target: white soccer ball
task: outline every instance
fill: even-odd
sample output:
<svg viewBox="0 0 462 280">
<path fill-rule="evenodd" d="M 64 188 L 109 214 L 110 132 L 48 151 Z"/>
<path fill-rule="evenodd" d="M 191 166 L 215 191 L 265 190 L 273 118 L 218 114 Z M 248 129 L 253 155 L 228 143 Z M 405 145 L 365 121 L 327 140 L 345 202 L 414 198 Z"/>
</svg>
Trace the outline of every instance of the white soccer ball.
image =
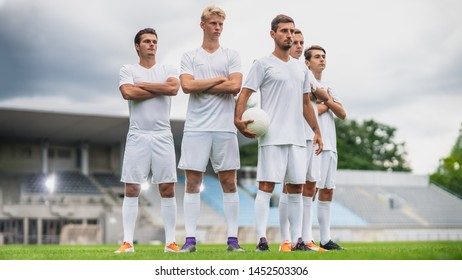
<svg viewBox="0 0 462 280">
<path fill-rule="evenodd" d="M 252 131 L 259 137 L 263 136 L 267 131 L 270 123 L 270 119 L 267 113 L 263 110 L 257 107 L 247 109 L 242 116 L 242 120 L 254 120 L 252 121 L 254 122 L 247 124 L 247 128 Z"/>
</svg>

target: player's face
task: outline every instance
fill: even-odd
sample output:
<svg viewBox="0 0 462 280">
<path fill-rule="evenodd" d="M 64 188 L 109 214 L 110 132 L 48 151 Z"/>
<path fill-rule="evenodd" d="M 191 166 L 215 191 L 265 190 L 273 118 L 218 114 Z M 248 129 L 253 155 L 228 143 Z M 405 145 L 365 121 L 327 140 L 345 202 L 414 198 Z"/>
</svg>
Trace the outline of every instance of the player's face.
<svg viewBox="0 0 462 280">
<path fill-rule="evenodd" d="M 153 34 L 142 34 L 140 38 L 140 44 L 135 46 L 138 51 L 140 56 L 141 57 L 147 57 L 154 56 L 156 55 L 157 47 L 157 36 Z"/>
<path fill-rule="evenodd" d="M 200 26 L 204 31 L 204 35 L 209 38 L 212 38 L 217 39 L 220 37 L 221 33 L 223 30 L 224 19 L 220 16 L 216 15 L 211 15 L 207 21 L 205 22 L 201 22 Z"/>
<path fill-rule="evenodd" d="M 312 71 L 313 72 L 319 73 L 323 71 L 326 67 L 326 57 L 325 53 L 321 50 L 313 50 L 311 59 L 308 62 L 307 60 L 307 65 Z"/>
<path fill-rule="evenodd" d="M 277 46 L 281 49 L 286 51 L 290 49 L 293 43 L 293 37 L 295 29 L 295 27 L 293 23 L 279 23 L 279 24 L 277 29 L 275 33 L 272 29 L 271 34 L 271 36 L 274 40 Z"/>
<path fill-rule="evenodd" d="M 292 46 L 290 50 L 290 55 L 294 58 L 299 59 L 303 52 L 304 46 L 304 38 L 302 34 L 295 34 Z"/>
</svg>

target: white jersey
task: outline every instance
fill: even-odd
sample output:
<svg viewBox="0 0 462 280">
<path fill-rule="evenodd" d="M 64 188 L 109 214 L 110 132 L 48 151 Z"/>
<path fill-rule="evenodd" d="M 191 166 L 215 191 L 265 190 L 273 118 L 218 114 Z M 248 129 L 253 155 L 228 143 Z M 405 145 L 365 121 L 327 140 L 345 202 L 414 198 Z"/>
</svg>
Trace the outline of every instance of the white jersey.
<svg viewBox="0 0 462 280">
<path fill-rule="evenodd" d="M 261 98 L 261 108 L 268 113 L 270 120 L 269 128 L 266 134 L 259 138 L 259 146 L 272 145 L 290 145 L 306 146 L 306 141 L 304 133 L 304 129 L 306 121 L 303 117 L 303 93 L 310 93 L 309 73 L 308 68 L 298 60 L 291 57 L 287 63 L 283 61 L 271 54 L 255 61 L 251 67 L 246 81 L 244 87 L 254 91 L 260 90 Z"/>
<path fill-rule="evenodd" d="M 128 100 L 130 117 L 129 130 L 137 130 L 160 131 L 170 130 L 170 122 L 171 96 L 159 95 L 153 98 L 141 101 L 133 100 Z M 139 82 L 161 83 L 165 82 L 168 78 L 173 77 L 178 79 L 178 70 L 171 66 L 159 65 L 157 64 L 149 69 L 145 68 L 138 64 L 126 64 L 120 70 L 120 77 L 119 86 L 126 84 L 135 84 Z"/>
<path fill-rule="evenodd" d="M 313 130 L 306 121 L 304 118 L 305 122 L 305 134 L 306 140 L 314 140 L 314 132 Z M 309 73 L 309 77 L 310 81 L 313 85 L 314 88 L 321 88 L 323 87 L 315 78 L 313 74 L 309 68 L 308 69 Z M 316 104 L 316 100 L 310 100 L 312 103 L 312 107 L 313 107 L 316 118 L 317 119 L 319 125 L 318 112 L 317 106 Z"/>
<path fill-rule="evenodd" d="M 335 116 L 331 109 L 320 115 L 318 119 L 322 137 L 323 143 L 323 150 L 327 151 L 328 150 L 332 151 L 337 152 L 336 130 L 335 123 Z M 340 103 L 340 101 L 334 90 L 325 83 L 321 81 L 318 82 L 326 89 L 328 88 L 333 101 Z"/>
<path fill-rule="evenodd" d="M 233 94 L 226 93 L 220 94 L 210 94 L 206 92 L 200 93 L 190 93 L 184 131 L 202 131 L 237 132 L 234 122 L 235 99 Z M 240 55 L 235 51 L 227 48 L 221 47 L 213 53 L 209 53 L 201 47 L 197 49 L 183 54 L 181 61 L 181 69 L 180 74 L 188 74 L 193 76 L 195 80 L 207 79 L 218 77 L 228 77 L 233 73 L 241 73 L 242 69 Z"/>
</svg>

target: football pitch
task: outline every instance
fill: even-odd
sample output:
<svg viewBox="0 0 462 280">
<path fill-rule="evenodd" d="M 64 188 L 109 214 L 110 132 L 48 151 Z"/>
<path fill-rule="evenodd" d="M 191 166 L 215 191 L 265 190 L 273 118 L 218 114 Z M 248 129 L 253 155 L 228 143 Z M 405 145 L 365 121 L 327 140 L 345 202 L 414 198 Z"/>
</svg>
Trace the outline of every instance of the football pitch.
<svg viewBox="0 0 462 280">
<path fill-rule="evenodd" d="M 321 253 L 309 251 L 299 251 L 282 253 L 277 251 L 279 244 L 270 244 L 270 252 L 255 252 L 255 244 L 240 244 L 246 252 L 227 252 L 225 244 L 197 244 L 197 252 L 191 253 L 164 253 L 162 245 L 135 244 L 135 253 L 117 254 L 113 253 L 120 245 L 110 245 L 0 245 L 0 260 L 462 260 L 462 241 L 411 241 L 407 242 L 390 242 L 354 243 L 340 242 L 346 250 L 325 252 Z"/>
</svg>

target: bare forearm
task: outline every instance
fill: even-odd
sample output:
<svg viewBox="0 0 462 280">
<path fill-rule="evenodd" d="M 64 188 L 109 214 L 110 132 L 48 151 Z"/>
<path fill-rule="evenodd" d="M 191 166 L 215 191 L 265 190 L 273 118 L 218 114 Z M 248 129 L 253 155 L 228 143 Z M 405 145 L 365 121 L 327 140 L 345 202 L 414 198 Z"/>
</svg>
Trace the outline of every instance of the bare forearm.
<svg viewBox="0 0 462 280">
<path fill-rule="evenodd" d="M 119 88 L 123 98 L 126 100 L 144 100 L 149 99 L 154 97 L 154 95 L 148 91 L 139 87 L 130 84 L 126 84 L 121 86 Z"/>
<path fill-rule="evenodd" d="M 308 124 L 312 129 L 315 132 L 319 130 L 319 128 L 316 116 L 315 115 L 315 111 L 313 107 L 312 103 L 309 99 L 308 96 L 304 96 L 304 102 L 303 113 L 304 117 Z"/>
<path fill-rule="evenodd" d="M 324 101 L 324 105 L 330 109 L 331 109 L 334 114 L 339 118 L 343 120 L 344 119 L 346 118 L 346 113 L 341 103 L 335 102 L 332 98 L 325 102 Z"/>
<path fill-rule="evenodd" d="M 179 87 L 179 82 L 169 81 L 168 82 L 162 83 L 151 83 L 143 82 L 135 84 L 135 87 L 137 87 L 147 91 L 152 94 L 157 95 L 161 95 L 174 96 L 177 94 Z"/>
<path fill-rule="evenodd" d="M 187 77 L 182 77 L 180 78 L 181 84 L 182 90 L 183 88 L 184 93 L 195 93 L 208 92 L 211 88 L 227 81 L 227 78 L 221 77 L 212 78 L 208 79 L 198 80 L 193 79 L 191 75 Z"/>
<path fill-rule="evenodd" d="M 240 92 L 242 83 L 242 74 L 238 73 L 234 73 L 230 75 L 230 76 L 226 81 L 213 87 L 208 90 L 209 93 L 222 94 L 220 93 L 231 94 L 237 94 Z"/>
</svg>

